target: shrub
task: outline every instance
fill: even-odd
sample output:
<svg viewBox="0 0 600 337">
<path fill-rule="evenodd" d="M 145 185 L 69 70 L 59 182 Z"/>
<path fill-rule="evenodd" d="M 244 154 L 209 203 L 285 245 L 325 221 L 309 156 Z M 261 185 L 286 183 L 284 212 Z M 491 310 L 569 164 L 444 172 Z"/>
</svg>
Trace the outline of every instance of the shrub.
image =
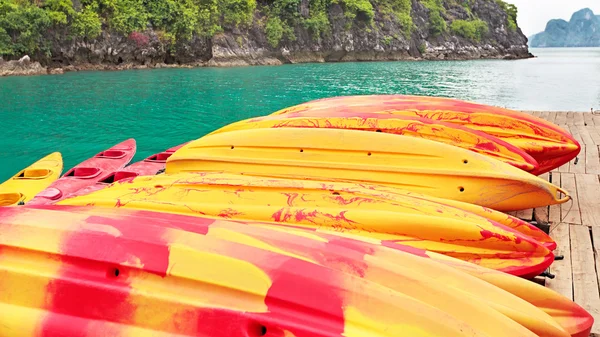
<svg viewBox="0 0 600 337">
<path fill-rule="evenodd" d="M 74 14 L 73 22 L 71 28 L 72 31 L 76 36 L 88 38 L 92 39 L 97 37 L 101 32 L 101 22 L 98 14 L 86 6 L 82 11 Z"/>
<path fill-rule="evenodd" d="M 310 31 L 313 38 L 317 39 L 323 34 L 328 34 L 331 30 L 330 23 L 329 19 L 324 11 L 313 13 L 311 10 L 309 18 L 304 20 L 304 26 Z"/>
<path fill-rule="evenodd" d="M 381 40 L 383 44 L 387 46 L 391 45 L 392 41 L 393 41 L 393 37 L 391 36 L 384 36 Z"/>
<path fill-rule="evenodd" d="M 265 31 L 267 39 L 270 45 L 274 48 L 278 46 L 283 36 L 284 31 L 280 17 L 271 17 L 266 21 Z"/>
<path fill-rule="evenodd" d="M 516 31 L 517 27 L 517 23 L 516 25 L 517 20 L 518 10 L 516 6 L 512 4 L 509 4 L 501 0 L 496 0 L 496 2 L 500 7 L 507 15 L 507 23 L 508 29 L 512 31 Z"/>
<path fill-rule="evenodd" d="M 46 41 L 42 37 L 43 32 L 51 25 L 53 21 L 45 10 L 31 3 L 14 0 L 0 0 L 0 53 L 3 55 L 15 55 L 30 54 L 39 51 L 47 51 Z"/>
<path fill-rule="evenodd" d="M 247 26 L 251 24 L 253 19 L 254 11 L 256 8 L 256 0 L 220 0 L 219 3 L 219 10 L 222 14 L 224 24 L 238 26 L 240 25 Z"/>
<path fill-rule="evenodd" d="M 366 0 L 340 0 L 344 6 L 345 10 L 345 15 L 349 20 L 353 20 L 357 17 L 361 18 L 368 23 L 372 23 L 374 16 L 374 9 L 370 1 Z M 333 3 L 334 3 L 338 0 L 334 0 Z"/>
<path fill-rule="evenodd" d="M 447 30 L 447 24 L 443 16 L 445 13 L 445 9 L 442 4 L 441 0 L 421 0 L 424 6 L 429 9 L 429 14 L 430 32 L 434 35 L 439 35 Z"/>
<path fill-rule="evenodd" d="M 475 41 L 480 41 L 483 36 L 488 32 L 488 28 L 487 23 L 479 19 L 474 20 L 456 20 L 452 22 L 451 27 L 452 31 L 461 36 L 468 39 Z"/>
<path fill-rule="evenodd" d="M 135 42 L 137 47 L 139 48 L 147 46 L 149 42 L 149 37 L 146 35 L 142 33 L 138 32 L 132 32 L 129 36 L 128 38 L 134 42 Z"/>
</svg>

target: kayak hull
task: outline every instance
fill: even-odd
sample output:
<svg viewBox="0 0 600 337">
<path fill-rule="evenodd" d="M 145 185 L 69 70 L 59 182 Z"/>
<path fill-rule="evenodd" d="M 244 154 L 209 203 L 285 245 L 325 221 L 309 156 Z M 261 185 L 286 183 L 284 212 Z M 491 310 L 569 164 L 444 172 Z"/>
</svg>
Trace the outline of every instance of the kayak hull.
<svg viewBox="0 0 600 337">
<path fill-rule="evenodd" d="M 536 276 L 545 270 L 554 260 L 553 254 L 541 243 L 512 229 L 483 217 L 438 203 L 398 194 L 391 198 L 380 198 L 352 184 L 334 184 L 322 182 L 239 176 L 227 174 L 200 173 L 196 174 L 182 174 L 148 177 L 140 177 L 109 186 L 103 190 L 82 197 L 63 200 L 60 205 L 87 205 L 99 207 L 130 208 L 220 218 L 284 223 L 296 226 L 362 235 L 384 241 L 400 243 L 448 255 L 490 268 L 521 276 Z"/>
<path fill-rule="evenodd" d="M 0 227 L 3 233 L 0 238 L 1 308 L 10 309 L 0 320 L 7 336 L 24 336 L 23 331 L 35 331 L 50 335 L 65 335 L 78 331 L 89 335 L 134 333 L 138 336 L 261 336 L 267 332 L 279 336 L 318 337 L 398 336 L 408 332 L 411 336 L 488 336 L 492 337 L 537 336 L 528 329 L 539 327 L 550 337 L 568 337 L 567 333 L 549 315 L 507 292 L 496 290 L 517 312 L 528 312 L 526 320 L 518 321 L 474 296 L 463 297 L 431 281 L 431 274 L 409 274 L 410 266 L 423 261 L 421 257 L 397 251 L 394 258 L 405 260 L 405 266 L 391 267 L 369 251 L 378 247 L 339 238 L 327 241 L 309 233 L 297 235 L 265 228 L 257 236 L 247 225 L 157 213 L 136 218 L 135 214 L 104 214 L 62 211 L 48 206 L 44 209 L 26 208 L 20 212 L 0 212 Z M 107 246 L 120 248 L 106 251 Z"/>
<path fill-rule="evenodd" d="M 0 206 L 12 206 L 29 201 L 38 193 L 45 189 L 53 182 L 59 178 L 63 168 L 63 161 L 60 153 L 55 152 L 39 160 L 16 174 L 8 180 L 0 185 Z"/>
<path fill-rule="evenodd" d="M 175 153 L 167 160 L 166 173 L 205 171 L 224 171 L 249 175 L 279 177 L 302 176 L 307 179 L 351 181 L 391 186 L 436 197 L 471 203 L 501 211 L 513 211 L 563 203 L 569 200 L 568 193 L 548 182 L 500 161 L 457 147 L 425 139 L 382 133 L 358 131 L 354 130 L 291 128 L 282 128 L 242 130 L 209 135 L 189 143 Z"/>
<path fill-rule="evenodd" d="M 338 114 L 374 113 L 418 117 L 451 123 L 484 132 L 519 147 L 533 157 L 539 163 L 539 168 L 531 173 L 538 175 L 548 172 L 571 160 L 577 156 L 581 150 L 581 146 L 567 131 L 548 121 L 517 111 L 464 101 L 446 98 L 403 95 L 366 95 L 364 96 L 342 96 L 312 101 L 277 111 L 272 115 L 285 115 L 291 117 L 298 113 L 308 116 L 327 116 L 333 113 Z"/>
<path fill-rule="evenodd" d="M 328 128 L 356 130 L 388 133 L 422 138 L 440 142 L 459 147 L 494 158 L 526 171 L 534 171 L 538 169 L 538 163 L 529 155 L 520 149 L 495 137 L 454 124 L 422 118 L 379 114 L 371 114 L 331 113 L 324 117 L 314 117 L 297 113 L 290 117 L 284 115 L 255 118 L 233 123 L 215 131 L 210 134 L 240 130 L 262 128 Z"/>
<path fill-rule="evenodd" d="M 65 173 L 62 177 L 55 181 L 26 204 L 35 205 L 41 205 L 56 202 L 63 199 L 71 194 L 105 179 L 113 172 L 122 168 L 131 161 L 136 151 L 136 144 L 134 139 L 129 139 L 97 154 L 93 157 L 77 165 Z"/>
<path fill-rule="evenodd" d="M 0 305 L 16 308 L 39 308 L 46 318 L 28 323 L 38 331 L 57 334 L 80 320 L 86 322 L 92 318 L 94 323 L 71 327 L 88 329 L 92 335 L 98 328 L 111 329 L 112 325 L 138 332 L 168 333 L 189 336 L 230 336 L 249 326 L 285 335 L 304 336 L 399 336 L 404 331 L 416 336 L 534 336 L 565 337 L 570 336 L 552 316 L 520 297 L 478 278 L 435 261 L 421 251 L 397 245 L 396 249 L 336 234 L 321 233 L 257 223 L 241 223 L 159 213 L 121 210 L 104 212 L 100 209 L 52 206 L 27 207 L 21 212 L 0 211 L 0 227 L 5 234 L 0 239 L 0 272 L 5 273 L 0 282 L 6 290 L 0 296 Z M 20 255 L 27 253 L 30 263 L 20 268 L 11 268 Z M 0 318 L 12 326 L 23 328 L 23 320 Z M 124 250 L 107 251 L 103 248 L 109 243 Z M 212 330 L 227 325 L 226 331 Z M 239 277 L 240 270 L 244 270 L 244 278 Z M 208 268 L 195 268 L 199 263 Z"/>
</svg>

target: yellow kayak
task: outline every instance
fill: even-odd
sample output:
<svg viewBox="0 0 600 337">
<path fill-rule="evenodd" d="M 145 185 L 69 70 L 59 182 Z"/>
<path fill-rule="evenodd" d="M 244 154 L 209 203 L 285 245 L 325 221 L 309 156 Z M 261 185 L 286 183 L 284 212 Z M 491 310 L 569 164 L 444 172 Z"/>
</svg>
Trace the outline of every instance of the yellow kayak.
<svg viewBox="0 0 600 337">
<path fill-rule="evenodd" d="M 54 152 L 39 160 L 21 171 L 0 185 L 0 206 L 7 206 L 16 205 L 21 202 L 26 202 L 32 198 L 47 187 L 53 182 L 59 178 L 63 168 L 62 155 L 58 152 Z"/>
<path fill-rule="evenodd" d="M 522 150 L 500 139 L 479 131 L 470 129 L 454 124 L 422 118 L 381 114 L 344 113 L 337 115 L 332 113 L 325 116 L 305 116 L 301 114 L 269 116 L 248 119 L 227 125 L 211 133 L 213 134 L 238 130 L 261 128 L 322 128 L 345 129 L 388 133 L 422 138 L 436 141 L 459 147 L 497 159 L 526 171 L 535 171 L 539 164 L 529 155 Z"/>
<path fill-rule="evenodd" d="M 243 220 L 268 221 L 315 229 L 357 234 L 389 242 L 401 243 L 454 257 L 490 268 L 521 276 L 533 277 L 544 271 L 554 261 L 554 255 L 542 243 L 500 224 L 474 214 L 427 200 L 398 195 L 392 200 L 374 197 L 358 188 L 351 192 L 342 183 L 332 187 L 318 181 L 249 177 L 226 174 L 188 173 L 135 178 L 125 183 L 112 184 L 104 189 L 87 195 L 61 201 L 59 205 L 110 207 L 140 209 L 199 216 Z"/>
<path fill-rule="evenodd" d="M 121 211 L 99 214 L 92 209 L 50 207 L 46 209 L 25 208 L 18 212 L 13 209 L 0 210 L 0 247 L 2 251 L 0 258 L 0 308 L 5 315 L 0 315 L 0 334 L 4 336 L 48 336 L 72 334 L 74 329 L 84 335 L 147 336 L 270 336 L 325 337 L 390 337 L 395 336 L 444 337 L 569 337 L 568 333 L 548 314 L 519 297 L 476 278 L 423 257 L 373 244 L 341 237 L 288 229 L 151 212 L 135 213 Z M 438 278 L 452 282 L 439 282 Z"/>
<path fill-rule="evenodd" d="M 174 153 L 167 161 L 166 173 L 205 171 L 225 171 L 233 173 L 279 177 L 302 176 L 307 179 L 352 181 L 388 185 L 436 197 L 471 203 L 501 211 L 513 211 L 563 203 L 569 200 L 568 193 L 544 180 L 497 160 L 457 147 L 425 139 L 391 134 L 350 130 L 293 128 L 275 129 L 242 130 L 210 135 L 191 142 Z"/>
<path fill-rule="evenodd" d="M 568 162 L 579 154 L 582 146 L 567 131 L 545 120 L 522 112 L 486 105 L 449 98 L 421 96 L 399 95 L 359 95 L 357 96 L 341 96 L 311 101 L 277 111 L 274 116 L 284 115 L 291 118 L 296 115 L 311 116 L 332 116 L 364 114 L 364 113 L 400 116 L 418 117 L 455 124 L 483 132 L 512 144 L 530 154 L 540 166 L 532 173 L 537 175 L 547 172 Z"/>
</svg>

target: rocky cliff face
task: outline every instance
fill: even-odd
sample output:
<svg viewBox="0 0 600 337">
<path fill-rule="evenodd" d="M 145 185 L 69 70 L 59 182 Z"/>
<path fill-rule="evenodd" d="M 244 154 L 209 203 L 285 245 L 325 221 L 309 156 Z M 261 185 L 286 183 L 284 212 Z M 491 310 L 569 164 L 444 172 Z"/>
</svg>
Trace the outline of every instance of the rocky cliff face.
<svg viewBox="0 0 600 337">
<path fill-rule="evenodd" d="M 183 66 L 215 66 L 272 65 L 288 63 L 393 60 L 418 59 L 463 59 L 496 58 L 512 59 L 530 57 L 527 44 L 527 39 L 515 24 L 511 28 L 509 15 L 498 0 L 436 0 L 444 7 L 437 11 L 442 19 L 435 24 L 443 26 L 443 30 L 433 29 L 432 10 L 421 0 L 412 0 L 411 18 L 413 23 L 409 34 L 396 17 L 388 15 L 374 4 L 374 16 L 371 23 L 356 23 L 344 15 L 344 5 L 333 3 L 326 8 L 331 31 L 316 37 L 306 27 L 299 25 L 292 27 L 295 39 L 282 39 L 275 47 L 269 40 L 265 30 L 265 11 L 257 7 L 252 25 L 246 28 L 225 27 L 224 31 L 210 38 L 194 37 L 191 41 L 181 42 L 170 48 L 165 47 L 156 32 L 150 29 L 142 33 L 142 37 L 134 38 L 103 30 L 100 36 L 90 42 L 84 39 L 63 39 L 55 34 L 50 54 L 32 55 L 32 59 L 51 69 L 77 70 L 82 69 L 112 69 Z M 484 22 L 488 29 L 479 33 L 468 27 L 464 28 L 454 27 L 453 22 L 459 20 L 469 23 L 475 20 Z M 298 9 L 300 15 L 309 16 L 309 9 L 302 0 Z"/>
<path fill-rule="evenodd" d="M 332 32 L 330 36 L 314 40 L 306 30 L 296 26 L 296 41 L 284 43 L 280 48 L 270 48 L 264 33 L 259 27 L 255 26 L 249 31 L 231 31 L 215 36 L 211 42 L 212 56 L 208 64 L 221 65 L 243 65 L 312 62 L 363 61 L 417 59 L 467 59 L 490 58 L 526 58 L 530 56 L 527 45 L 527 39 L 517 27 L 514 31 L 507 26 L 507 15 L 494 0 L 476 0 L 472 2 L 470 14 L 465 7 L 446 1 L 444 19 L 450 27 L 452 20 L 469 20 L 474 15 L 488 24 L 488 32 L 478 41 L 467 39 L 450 30 L 437 35 L 432 33 L 429 17 L 429 10 L 420 1 L 413 1 L 412 16 L 415 26 L 410 36 L 405 36 L 397 22 L 377 12 L 374 19 L 373 29 L 357 26 L 348 30 L 339 5 L 330 6 L 328 13 L 332 24 Z"/>
<path fill-rule="evenodd" d="M 544 32 L 542 32 L 531 37 L 530 42 L 530 47 L 596 47 L 600 46 L 600 16 L 595 15 L 592 10 L 585 8 L 573 14 L 569 22 L 561 19 L 557 19 L 549 21 Z"/>
</svg>

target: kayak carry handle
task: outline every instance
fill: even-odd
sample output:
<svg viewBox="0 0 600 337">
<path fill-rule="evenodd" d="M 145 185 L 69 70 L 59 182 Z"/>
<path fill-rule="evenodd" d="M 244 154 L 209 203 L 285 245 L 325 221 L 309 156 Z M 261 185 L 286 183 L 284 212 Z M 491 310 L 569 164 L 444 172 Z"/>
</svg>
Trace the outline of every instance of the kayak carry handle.
<svg viewBox="0 0 600 337">
<path fill-rule="evenodd" d="M 563 194 L 565 196 L 556 200 L 556 196 L 555 195 L 555 200 L 560 204 L 564 203 L 572 199 L 568 192 L 560 187 L 556 187 L 556 188 L 558 192 Z"/>
</svg>

